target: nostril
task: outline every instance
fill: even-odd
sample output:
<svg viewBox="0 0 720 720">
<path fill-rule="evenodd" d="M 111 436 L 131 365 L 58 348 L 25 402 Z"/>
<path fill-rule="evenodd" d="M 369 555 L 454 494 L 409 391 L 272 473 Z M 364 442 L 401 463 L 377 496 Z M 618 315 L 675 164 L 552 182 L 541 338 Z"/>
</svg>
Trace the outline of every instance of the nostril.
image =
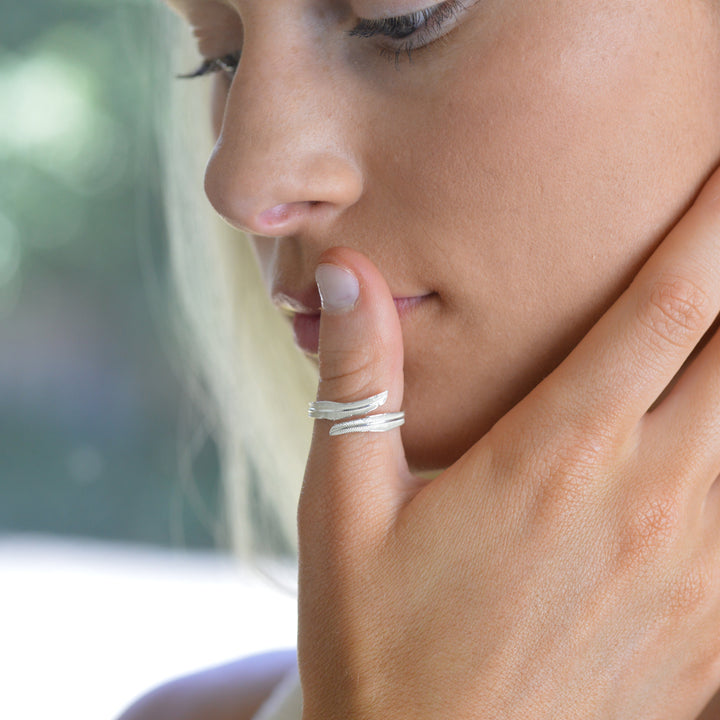
<svg viewBox="0 0 720 720">
<path fill-rule="evenodd" d="M 287 222 L 293 213 L 291 204 L 281 204 L 263 212 L 258 216 L 258 220 L 264 225 L 269 226 L 275 226 Z"/>
<path fill-rule="evenodd" d="M 297 220 L 308 214 L 311 209 L 317 205 L 322 204 L 318 201 L 307 201 L 303 202 L 296 202 L 281 204 L 271 208 L 263 212 L 257 216 L 257 221 L 259 232 L 272 232 L 294 220 Z"/>
</svg>

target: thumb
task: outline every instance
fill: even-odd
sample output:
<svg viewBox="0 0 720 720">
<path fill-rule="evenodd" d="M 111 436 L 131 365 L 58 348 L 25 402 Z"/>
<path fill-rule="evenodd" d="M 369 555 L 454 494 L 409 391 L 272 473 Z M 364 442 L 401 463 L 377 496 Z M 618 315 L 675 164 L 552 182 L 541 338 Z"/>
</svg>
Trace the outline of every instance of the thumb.
<svg viewBox="0 0 720 720">
<path fill-rule="evenodd" d="M 364 400 L 387 392 L 387 400 L 381 407 L 370 411 L 370 415 L 397 413 L 401 410 L 403 393 L 403 347 L 400 323 L 392 295 L 382 275 L 366 257 L 348 248 L 333 248 L 322 255 L 316 274 L 322 305 L 319 350 L 319 374 L 318 401 L 349 403 Z M 313 508 L 313 521 L 321 520 L 316 513 L 327 514 L 332 525 L 360 522 L 364 534 L 371 530 L 367 524 L 370 519 L 385 525 L 399 505 L 410 478 L 399 428 L 378 432 L 360 432 L 333 436 L 330 430 L 344 420 L 315 420 L 314 434 L 306 471 L 301 504 Z"/>
</svg>

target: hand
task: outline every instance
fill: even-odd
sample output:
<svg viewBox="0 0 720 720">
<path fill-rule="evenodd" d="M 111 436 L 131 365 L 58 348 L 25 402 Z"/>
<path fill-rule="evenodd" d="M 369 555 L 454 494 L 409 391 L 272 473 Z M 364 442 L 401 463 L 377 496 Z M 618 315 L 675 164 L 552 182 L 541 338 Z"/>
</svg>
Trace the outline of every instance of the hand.
<svg viewBox="0 0 720 720">
<path fill-rule="evenodd" d="M 299 656 L 306 720 L 482 718 L 653 718 L 695 718 L 720 684 L 720 386 L 720 337 L 714 335 L 663 397 L 657 402 L 720 312 L 720 171 L 618 300 L 563 363 L 455 464 L 431 482 L 410 475 L 398 431 L 330 437 L 328 421 L 317 421 L 299 508 L 300 556 Z M 359 280 L 359 297 L 351 310 L 324 309 L 321 328 L 319 400 L 353 401 L 389 389 L 385 413 L 401 409 L 403 392 L 401 328 L 388 287 L 373 264 L 353 250 L 334 248 L 321 261 Z"/>
</svg>

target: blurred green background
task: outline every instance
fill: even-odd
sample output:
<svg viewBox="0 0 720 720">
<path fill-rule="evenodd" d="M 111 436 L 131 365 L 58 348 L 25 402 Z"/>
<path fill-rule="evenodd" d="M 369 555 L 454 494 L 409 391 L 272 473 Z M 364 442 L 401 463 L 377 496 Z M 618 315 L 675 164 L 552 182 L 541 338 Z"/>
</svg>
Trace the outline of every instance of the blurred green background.
<svg viewBox="0 0 720 720">
<path fill-rule="evenodd" d="M 218 526 L 218 472 L 216 451 L 182 391 L 177 362 L 182 353 L 171 332 L 158 161 L 153 135 L 154 82 L 162 55 L 153 29 L 159 12 L 148 0 L 32 0 L 4 4 L 0 26 L 0 532 L 42 532 L 178 546 L 205 547 L 225 544 Z"/>
</svg>

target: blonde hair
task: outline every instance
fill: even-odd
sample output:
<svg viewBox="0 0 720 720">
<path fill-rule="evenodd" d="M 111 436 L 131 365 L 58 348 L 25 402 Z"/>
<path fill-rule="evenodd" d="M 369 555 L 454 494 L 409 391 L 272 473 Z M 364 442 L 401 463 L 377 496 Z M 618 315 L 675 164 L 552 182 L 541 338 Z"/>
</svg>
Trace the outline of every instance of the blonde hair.
<svg viewBox="0 0 720 720">
<path fill-rule="evenodd" d="M 294 346 L 288 324 L 270 304 L 248 238 L 221 221 L 209 206 L 202 188 L 203 169 L 211 148 L 209 82 L 177 81 L 169 88 L 159 134 L 165 169 L 165 188 L 172 278 L 179 311 L 176 318 L 178 333 L 186 341 L 188 386 L 204 412 L 219 449 L 225 501 L 224 505 L 233 547 L 241 554 L 296 551 L 296 506 L 312 428 L 306 412 L 317 382 L 316 370 Z M 197 61 L 197 53 L 191 51 L 186 29 L 169 13 L 164 13 L 165 33 L 171 39 L 173 72 L 185 69 Z"/>
</svg>

